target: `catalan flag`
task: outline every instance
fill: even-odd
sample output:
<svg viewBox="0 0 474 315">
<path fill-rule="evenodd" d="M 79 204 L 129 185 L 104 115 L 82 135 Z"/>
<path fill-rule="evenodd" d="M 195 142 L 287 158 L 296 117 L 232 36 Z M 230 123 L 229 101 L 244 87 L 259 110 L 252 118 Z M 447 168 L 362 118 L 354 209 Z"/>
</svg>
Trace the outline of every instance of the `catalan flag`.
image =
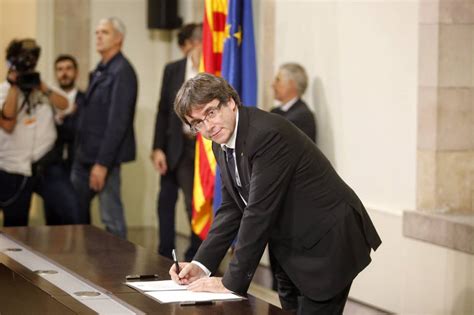
<svg viewBox="0 0 474 315">
<path fill-rule="evenodd" d="M 199 133 L 196 139 L 195 167 L 192 209 L 193 207 L 192 222 L 192 229 L 201 239 L 205 239 L 207 235 L 212 222 L 213 214 L 213 201 L 216 173 L 216 162 L 212 150 L 212 142 L 203 138 Z M 201 70 L 219 76 L 221 75 L 222 55 L 224 41 L 226 20 L 227 4 L 227 0 L 206 0 L 203 27 L 203 34 Z"/>
<path fill-rule="evenodd" d="M 238 92 L 244 106 L 257 106 L 257 81 L 252 7 L 252 0 L 229 0 L 229 4 L 226 0 L 206 0 L 203 27 L 203 48 L 201 70 L 218 76 L 222 75 Z M 220 174 L 212 150 L 212 142 L 204 138 L 198 133 L 196 145 L 195 169 L 193 195 L 193 211 L 192 226 L 193 230 L 201 239 L 205 239 L 211 225 L 214 211 L 218 209 L 221 203 L 221 191 Z"/>
</svg>

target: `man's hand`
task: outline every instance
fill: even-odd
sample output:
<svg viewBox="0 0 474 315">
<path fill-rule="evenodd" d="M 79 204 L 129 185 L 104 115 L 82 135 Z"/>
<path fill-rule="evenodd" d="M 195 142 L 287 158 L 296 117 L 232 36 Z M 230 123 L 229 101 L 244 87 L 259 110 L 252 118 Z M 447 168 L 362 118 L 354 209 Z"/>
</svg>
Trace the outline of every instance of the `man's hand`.
<svg viewBox="0 0 474 315">
<path fill-rule="evenodd" d="M 69 102 L 67 98 L 61 94 L 59 94 L 50 88 L 46 83 L 42 82 L 41 82 L 39 87 L 38 88 L 40 92 L 41 92 L 48 97 L 51 104 L 55 107 L 60 110 L 65 110 L 69 107 Z"/>
<path fill-rule="evenodd" d="M 197 280 L 201 278 L 207 278 L 206 274 L 198 265 L 191 263 L 183 262 L 179 262 L 180 271 L 179 276 L 176 272 L 175 264 L 173 263 L 169 271 L 171 277 L 175 282 L 180 284 L 185 285 L 192 283 Z"/>
<path fill-rule="evenodd" d="M 164 153 L 161 149 L 156 149 L 152 152 L 151 159 L 154 167 L 156 171 L 158 171 L 161 175 L 165 175 L 167 171 L 167 164 L 166 157 Z"/>
<path fill-rule="evenodd" d="M 187 288 L 187 290 L 196 291 L 194 292 L 199 292 L 206 291 L 204 292 L 226 293 L 230 293 L 231 291 L 225 288 L 222 282 L 222 278 L 220 277 L 207 277 L 205 278 L 201 278 L 191 283 Z"/>
<path fill-rule="evenodd" d="M 106 167 L 99 164 L 94 164 L 94 165 L 91 170 L 90 174 L 89 187 L 93 190 L 97 192 L 101 191 L 104 187 L 107 174 L 108 171 Z"/>
<path fill-rule="evenodd" d="M 7 74 L 7 81 L 12 84 L 16 84 L 17 78 L 18 78 L 18 74 L 16 70 L 10 69 Z"/>
</svg>

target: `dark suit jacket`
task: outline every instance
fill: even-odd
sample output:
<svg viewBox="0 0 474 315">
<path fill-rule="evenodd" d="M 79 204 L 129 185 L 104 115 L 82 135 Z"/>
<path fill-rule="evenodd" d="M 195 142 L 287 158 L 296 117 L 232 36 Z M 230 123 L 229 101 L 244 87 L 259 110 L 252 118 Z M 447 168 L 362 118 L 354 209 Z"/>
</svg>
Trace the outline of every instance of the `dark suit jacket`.
<svg viewBox="0 0 474 315">
<path fill-rule="evenodd" d="M 164 71 L 160 99 L 158 105 L 158 112 L 155 125 L 155 131 L 153 145 L 153 149 L 159 149 L 163 150 L 167 158 L 167 162 L 169 170 L 174 170 L 178 164 L 184 150 L 185 136 L 183 132 L 183 123 L 176 114 L 174 110 L 174 101 L 177 93 L 185 79 L 185 72 L 187 59 L 185 58 L 178 61 L 167 64 Z"/>
<path fill-rule="evenodd" d="M 136 146 L 133 125 L 137 96 L 138 87 L 136 74 L 132 66 L 122 53 L 118 53 L 106 64 L 99 64 L 91 75 L 88 89 L 86 93 L 86 102 L 80 117 L 78 127 L 77 150 L 76 157 L 79 163 L 90 164 L 98 163 L 107 167 L 117 166 L 121 163 L 134 160 L 136 153 Z"/>
<path fill-rule="evenodd" d="M 292 105 L 288 111 L 284 111 L 277 107 L 271 110 L 272 113 L 280 114 L 297 126 L 301 130 L 313 140 L 313 142 L 316 142 L 317 136 L 317 132 L 315 116 L 304 101 L 299 98 L 296 103 Z"/>
<path fill-rule="evenodd" d="M 246 207 L 235 190 L 229 177 L 224 152 L 219 145 L 213 144 L 214 153 L 221 169 L 222 183 L 222 205 L 218 210 L 207 238 L 201 246 L 194 259 L 202 263 L 214 273 L 233 240 L 237 237 L 234 254 L 222 282 L 226 288 L 241 294 L 246 292 L 267 244 L 278 262 L 302 294 L 316 300 L 327 299 L 335 295 L 348 285 L 353 279 L 370 261 L 370 248 L 376 249 L 381 241 L 362 203 L 349 186 L 340 178 L 326 158 L 309 138 L 305 136 L 292 124 L 282 117 L 253 108 L 241 107 L 239 111 L 239 121 L 236 142 L 236 161 L 243 188 L 248 192 L 248 203 Z"/>
<path fill-rule="evenodd" d="M 76 137 L 78 120 L 81 112 L 81 110 L 84 106 L 85 100 L 85 94 L 81 91 L 78 90 L 76 96 L 75 101 L 76 109 L 74 113 L 65 117 L 62 124 L 57 126 L 57 139 L 54 148 L 56 152 L 57 156 L 57 162 L 64 162 L 69 169 L 72 165 L 73 160 L 75 155 L 75 139 Z M 67 157 L 64 158 L 63 155 L 64 150 L 68 151 L 67 152 Z"/>
</svg>

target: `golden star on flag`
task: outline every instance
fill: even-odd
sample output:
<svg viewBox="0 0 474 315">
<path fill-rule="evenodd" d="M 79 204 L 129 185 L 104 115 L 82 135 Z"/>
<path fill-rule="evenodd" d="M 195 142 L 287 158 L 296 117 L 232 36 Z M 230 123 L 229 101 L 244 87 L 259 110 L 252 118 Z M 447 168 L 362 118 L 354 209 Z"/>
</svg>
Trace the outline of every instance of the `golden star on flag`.
<svg viewBox="0 0 474 315">
<path fill-rule="evenodd" d="M 237 39 L 239 47 L 241 45 L 242 37 L 242 29 L 240 25 L 239 27 L 239 31 L 233 34 L 233 36 Z"/>
<path fill-rule="evenodd" d="M 224 37 L 225 39 L 230 38 L 230 34 L 231 24 L 226 24 L 224 33 Z"/>
</svg>

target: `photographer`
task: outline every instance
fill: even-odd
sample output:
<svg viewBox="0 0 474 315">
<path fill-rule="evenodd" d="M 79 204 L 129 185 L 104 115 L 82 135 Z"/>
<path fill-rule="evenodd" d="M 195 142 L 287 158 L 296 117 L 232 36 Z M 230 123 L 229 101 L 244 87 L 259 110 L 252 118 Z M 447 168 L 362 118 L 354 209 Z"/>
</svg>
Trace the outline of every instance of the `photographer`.
<svg viewBox="0 0 474 315">
<path fill-rule="evenodd" d="M 6 57 L 8 66 L 7 81 L 0 84 L 0 188 L 0 206 L 4 213 L 4 226 L 23 226 L 28 224 L 28 212 L 30 205 L 32 192 L 38 192 L 44 199 L 51 198 L 61 198 L 61 196 L 42 196 L 42 187 L 47 184 L 46 173 L 48 162 L 51 158 L 51 150 L 56 139 L 56 130 L 54 122 L 52 105 L 58 110 L 66 110 L 71 106 L 61 92 L 53 90 L 41 81 L 39 73 L 34 71 L 40 54 L 40 48 L 33 39 L 24 39 L 22 40 L 13 40 L 9 45 L 6 52 Z"/>
</svg>

